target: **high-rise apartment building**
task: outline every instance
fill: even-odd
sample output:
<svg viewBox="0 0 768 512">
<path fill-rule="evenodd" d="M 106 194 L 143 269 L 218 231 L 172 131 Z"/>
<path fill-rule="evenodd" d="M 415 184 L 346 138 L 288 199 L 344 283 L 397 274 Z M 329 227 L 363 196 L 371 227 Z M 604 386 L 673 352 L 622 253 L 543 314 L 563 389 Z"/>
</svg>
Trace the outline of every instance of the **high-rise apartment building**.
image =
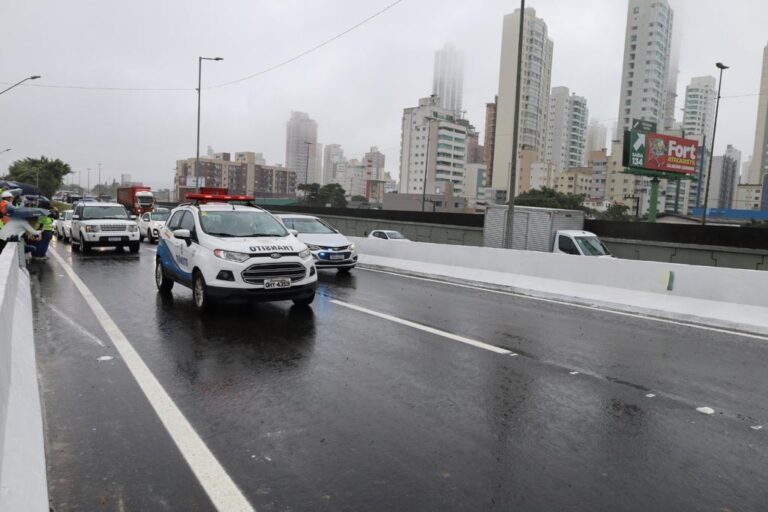
<svg viewBox="0 0 768 512">
<path fill-rule="evenodd" d="M 490 184 L 492 180 L 493 168 L 493 160 L 496 125 L 496 117 L 498 96 L 496 96 L 493 102 L 486 103 L 485 132 L 484 137 L 484 162 L 487 170 L 486 183 Z"/>
<path fill-rule="evenodd" d="M 463 194 L 467 147 L 467 137 L 470 125 L 455 117 L 453 111 L 439 107 L 437 96 L 419 99 L 419 106 L 404 109 L 402 122 L 400 168 L 400 193 L 405 194 L 423 193 L 425 185 L 427 194 L 436 189 L 436 185 L 450 182 L 452 191 L 457 195 Z"/>
<path fill-rule="evenodd" d="M 598 120 L 591 120 L 587 129 L 586 151 L 588 156 L 591 152 L 607 149 L 607 127 L 599 122 Z"/>
<path fill-rule="evenodd" d="M 741 152 L 729 144 L 724 155 L 714 157 L 712 163 L 712 173 L 709 185 L 709 194 L 707 204 L 707 208 L 732 208 L 735 202 L 740 166 Z"/>
<path fill-rule="evenodd" d="M 768 44 L 764 49 L 763 53 L 762 74 L 760 88 L 760 94 L 758 102 L 758 107 L 754 147 L 752 155 L 751 166 L 748 179 L 748 184 L 759 184 L 763 183 L 763 179 L 768 173 Z"/>
<path fill-rule="evenodd" d="M 344 172 L 346 161 L 342 147 L 338 144 L 326 144 L 324 152 L 322 180 L 320 184 L 324 185 L 329 183 L 333 183 L 336 178 L 341 178 L 344 176 Z"/>
<path fill-rule="evenodd" d="M 623 136 L 624 130 L 629 130 L 633 119 L 642 119 L 657 122 L 659 130 L 663 129 L 663 118 L 668 95 L 668 75 L 670 68 L 673 22 L 673 12 L 667 0 L 629 0 L 628 8 L 619 113 L 619 136 Z"/>
<path fill-rule="evenodd" d="M 298 184 L 311 183 L 317 174 L 318 163 L 317 152 L 317 123 L 310 118 L 308 114 L 301 112 L 292 112 L 287 125 L 286 150 L 286 168 L 295 171 Z"/>
<path fill-rule="evenodd" d="M 439 98 L 439 105 L 443 108 L 451 112 L 457 117 L 462 117 L 463 75 L 463 69 L 464 61 L 463 56 L 452 43 L 447 43 L 442 50 L 435 52 L 433 79 L 433 94 Z"/>
<path fill-rule="evenodd" d="M 586 98 L 570 94 L 568 87 L 553 87 L 549 97 L 548 124 L 544 161 L 554 164 L 556 172 L 562 172 L 568 169 L 582 166 L 586 158 L 586 144 L 588 112 Z"/>
<path fill-rule="evenodd" d="M 376 180 L 383 180 L 385 165 L 385 155 L 379 151 L 378 147 L 375 146 L 371 147 L 369 152 L 365 153 L 363 160 L 363 164 L 369 169 L 370 176 L 369 179 Z"/>
<path fill-rule="evenodd" d="M 548 36 L 546 23 L 537 17 L 534 9 L 526 7 L 524 15 L 524 32 L 522 54 L 522 75 L 520 101 L 520 112 L 515 112 L 517 61 L 520 18 L 521 14 L 520 9 L 504 17 L 499 82 L 493 164 L 492 188 L 508 188 L 510 166 L 513 156 L 517 157 L 512 147 L 514 118 L 519 118 L 518 149 L 527 148 L 536 151 L 539 159 L 543 157 L 546 144 L 547 121 L 553 49 L 553 42 Z"/>
<path fill-rule="evenodd" d="M 716 79 L 712 76 L 693 77 L 690 83 L 686 88 L 682 127 L 686 138 L 693 138 L 704 144 L 704 136 L 707 145 L 711 146 L 713 131 L 716 96 Z"/>
</svg>

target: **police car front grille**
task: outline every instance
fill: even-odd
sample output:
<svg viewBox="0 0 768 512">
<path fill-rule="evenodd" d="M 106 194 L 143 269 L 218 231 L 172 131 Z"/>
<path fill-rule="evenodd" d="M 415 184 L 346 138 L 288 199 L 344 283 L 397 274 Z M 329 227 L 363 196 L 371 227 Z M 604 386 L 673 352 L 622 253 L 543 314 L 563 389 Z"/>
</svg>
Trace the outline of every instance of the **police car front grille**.
<svg viewBox="0 0 768 512">
<path fill-rule="evenodd" d="M 100 228 L 101 231 L 114 232 L 118 232 L 125 231 L 127 226 L 123 225 L 101 225 Z"/>
<path fill-rule="evenodd" d="M 302 264 L 294 262 L 286 262 L 284 263 L 274 263 L 256 264 L 252 265 L 242 272 L 242 278 L 246 283 L 259 285 L 263 284 L 264 279 L 285 278 L 290 278 L 292 282 L 300 280 L 304 278 L 306 274 L 306 269 Z"/>
</svg>

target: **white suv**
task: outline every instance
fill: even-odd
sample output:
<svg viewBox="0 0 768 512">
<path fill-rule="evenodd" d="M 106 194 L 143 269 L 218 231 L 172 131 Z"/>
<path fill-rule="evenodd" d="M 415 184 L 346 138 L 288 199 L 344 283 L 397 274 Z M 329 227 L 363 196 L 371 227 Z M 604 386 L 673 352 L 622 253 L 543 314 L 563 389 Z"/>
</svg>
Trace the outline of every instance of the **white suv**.
<svg viewBox="0 0 768 512">
<path fill-rule="evenodd" d="M 90 201 L 76 203 L 71 221 L 71 242 L 74 250 L 80 250 L 84 253 L 88 253 L 92 247 L 114 247 L 119 248 L 128 247 L 132 253 L 137 253 L 140 248 L 139 233 L 137 223 L 133 220 L 135 216 L 129 216 L 125 209 L 122 205 L 115 203 Z"/>
<path fill-rule="evenodd" d="M 175 281 L 192 288 L 194 308 L 201 312 L 209 308 L 213 301 L 226 299 L 264 301 L 292 300 L 296 305 L 307 306 L 314 300 L 317 276 L 312 256 L 306 245 L 298 240 L 270 213 L 258 207 L 219 202 L 204 204 L 184 204 L 173 210 L 169 219 L 160 233 L 155 270 L 155 279 L 158 290 L 163 293 L 169 293 Z"/>
</svg>

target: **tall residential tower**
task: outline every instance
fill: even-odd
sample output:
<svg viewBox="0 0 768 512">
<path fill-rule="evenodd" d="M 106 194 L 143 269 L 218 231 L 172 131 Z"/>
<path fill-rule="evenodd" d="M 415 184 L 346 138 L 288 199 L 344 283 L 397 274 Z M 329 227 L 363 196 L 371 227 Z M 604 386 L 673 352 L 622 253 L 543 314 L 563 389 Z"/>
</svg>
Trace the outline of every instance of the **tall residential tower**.
<svg viewBox="0 0 768 512">
<path fill-rule="evenodd" d="M 588 112 L 586 99 L 575 94 L 571 95 L 567 87 L 553 87 L 550 95 L 548 115 L 548 125 L 545 156 L 545 161 L 553 164 L 556 172 L 562 172 L 570 168 L 581 167 L 586 162 L 586 139 Z"/>
<path fill-rule="evenodd" d="M 463 78 L 463 56 L 452 43 L 448 43 L 440 50 L 435 53 L 433 79 L 433 94 L 439 98 L 439 105 L 443 108 L 452 112 L 459 118 L 462 114 Z"/>
<path fill-rule="evenodd" d="M 308 114 L 301 112 L 292 112 L 287 125 L 286 150 L 286 168 L 296 172 L 297 185 L 311 183 L 320 173 L 316 172 L 319 166 L 317 138 L 317 123 L 310 118 Z"/>
<path fill-rule="evenodd" d="M 507 189 L 513 152 L 512 144 L 514 119 L 518 116 L 519 122 L 518 151 L 523 148 L 535 151 L 538 158 L 543 158 L 546 149 L 547 115 L 549 103 L 553 49 L 553 42 L 548 36 L 547 25 L 541 18 L 537 18 L 535 10 L 526 7 L 524 17 L 524 32 L 522 54 L 522 74 L 520 102 L 520 112 L 515 112 L 517 61 L 520 19 L 521 13 L 519 9 L 504 17 L 502 38 L 502 42 L 493 165 L 492 188 Z"/>
<path fill-rule="evenodd" d="M 761 184 L 768 171 L 768 44 L 763 52 L 762 74 L 758 107 L 755 140 L 748 180 L 748 184 Z"/>
</svg>

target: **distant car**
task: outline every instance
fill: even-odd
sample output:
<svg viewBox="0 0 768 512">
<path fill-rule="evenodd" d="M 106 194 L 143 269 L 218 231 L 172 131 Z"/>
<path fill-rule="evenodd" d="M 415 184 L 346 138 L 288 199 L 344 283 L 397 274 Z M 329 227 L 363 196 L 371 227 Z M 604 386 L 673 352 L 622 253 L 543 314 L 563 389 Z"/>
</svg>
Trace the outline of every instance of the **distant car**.
<svg viewBox="0 0 768 512">
<path fill-rule="evenodd" d="M 80 251 L 84 253 L 89 253 L 92 247 L 114 247 L 118 249 L 126 247 L 133 253 L 139 253 L 140 245 L 138 227 L 134 217 L 129 215 L 123 206 L 115 203 L 93 202 L 84 202 L 76 203 L 72 219 L 71 231 L 72 235 L 71 239 L 73 251 Z"/>
<path fill-rule="evenodd" d="M 368 238 L 375 238 L 387 240 L 400 241 L 411 241 L 403 236 L 399 231 L 391 230 L 373 230 L 368 236 Z"/>
<path fill-rule="evenodd" d="M 312 253 L 317 269 L 337 269 L 339 273 L 347 273 L 353 269 L 357 263 L 358 257 L 355 245 L 337 230 L 319 218 L 313 216 L 293 214 L 279 214 L 275 216 L 280 219 L 287 228 L 295 233 L 298 239 L 306 244 Z"/>
<path fill-rule="evenodd" d="M 159 208 L 154 211 L 145 213 L 140 217 L 138 222 L 139 226 L 139 231 L 141 239 L 146 238 L 149 243 L 153 243 L 159 239 L 160 232 L 165 225 L 170 214 L 170 210 L 166 208 Z"/>
<path fill-rule="evenodd" d="M 72 210 L 62 211 L 59 218 L 54 222 L 54 226 L 57 238 L 67 243 L 71 241 L 71 223 L 73 212 Z"/>
</svg>

